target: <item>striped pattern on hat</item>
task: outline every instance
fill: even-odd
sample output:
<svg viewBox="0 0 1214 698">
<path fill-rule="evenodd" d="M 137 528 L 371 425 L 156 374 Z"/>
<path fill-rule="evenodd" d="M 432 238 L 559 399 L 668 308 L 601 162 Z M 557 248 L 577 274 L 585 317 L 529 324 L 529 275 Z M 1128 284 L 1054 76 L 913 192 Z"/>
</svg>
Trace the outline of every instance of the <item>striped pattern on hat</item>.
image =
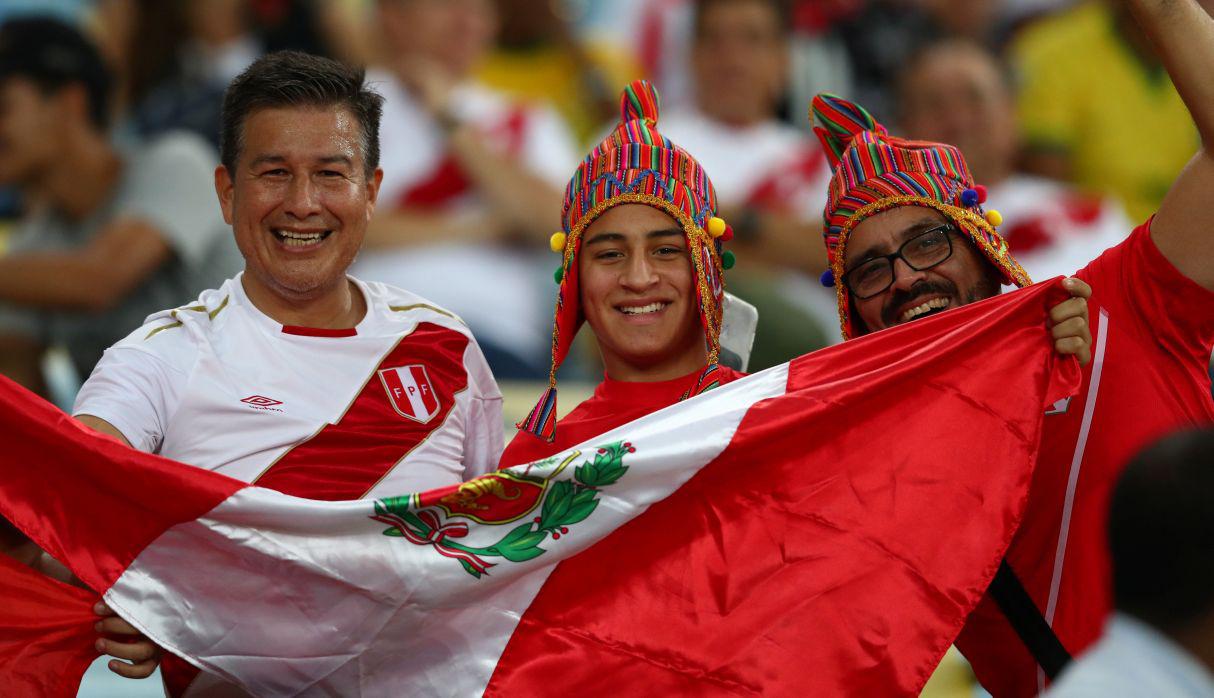
<svg viewBox="0 0 1214 698">
<path fill-rule="evenodd" d="M 566 189 L 562 217 L 563 230 L 567 233 L 589 224 L 601 211 L 598 205 L 621 194 L 645 194 L 666 199 L 701 228 L 716 209 L 716 193 L 702 167 L 689 153 L 674 144 L 657 130 L 659 100 L 656 90 L 645 81 L 637 81 L 626 87 L 621 96 L 621 122 L 580 164 Z"/>
</svg>

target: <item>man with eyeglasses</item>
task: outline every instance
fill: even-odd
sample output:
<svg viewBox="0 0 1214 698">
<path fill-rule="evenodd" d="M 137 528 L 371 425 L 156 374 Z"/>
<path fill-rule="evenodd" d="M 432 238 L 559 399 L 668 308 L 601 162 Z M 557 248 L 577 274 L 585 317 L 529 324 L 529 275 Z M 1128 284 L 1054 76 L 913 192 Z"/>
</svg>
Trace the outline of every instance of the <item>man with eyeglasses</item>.
<svg viewBox="0 0 1214 698">
<path fill-rule="evenodd" d="M 950 223 L 940 223 L 932 217 L 901 230 L 899 237 L 905 239 L 894 253 L 884 255 L 862 252 L 858 254 L 863 261 L 848 270 L 843 279 L 852 297 L 858 302 L 874 298 L 889 289 L 897 279 L 895 264 L 900 259 L 912 272 L 924 272 L 949 260 L 954 254 L 953 240 L 958 227 Z M 881 322 L 888 326 L 947 309 L 951 303 L 947 294 L 955 292 L 956 284 L 928 282 L 914 288 L 914 298 L 909 291 L 900 291 L 901 295 L 908 297 L 901 303 L 891 303 L 883 305 Z M 972 284 L 968 284 L 970 291 L 963 300 L 967 303 L 997 294 L 999 282 L 989 274 L 981 274 Z M 963 263 L 957 266 L 963 270 L 983 270 L 981 265 Z M 944 295 L 918 303 L 925 295 L 924 290 L 928 293 L 939 293 Z M 961 244 L 958 260 L 962 254 L 969 256 L 970 249 Z M 924 286 L 936 286 L 928 291 Z M 914 300 L 915 304 L 902 309 Z"/>
<path fill-rule="evenodd" d="M 1110 490 L 1127 459 L 1148 442 L 1179 427 L 1214 422 L 1207 367 L 1214 344 L 1214 234 L 1209 230 L 1208 203 L 1214 192 L 1214 81 L 1214 20 L 1193 0 L 1131 0 L 1141 24 L 1157 46 L 1206 143 L 1175 181 L 1157 214 L 1064 283 L 1075 295 L 1090 295 L 1095 338 L 1079 396 L 1057 403 L 1046 413 L 1040 452 L 1022 520 L 985 599 L 970 617 L 957 642 L 985 687 L 997 696 L 1034 696 L 1070 659 L 1097 639 L 1112 603 L 1103 522 Z M 1002 285 L 1024 286 L 1031 282 L 996 229 L 1003 221 L 997 211 L 984 209 L 986 189 L 975 183 L 959 150 L 951 145 L 895 139 L 860 106 L 829 95 L 819 95 L 812 106 L 818 133 L 834 168 L 825 215 L 825 240 L 831 267 L 822 282 L 835 285 L 843 337 L 853 338 L 997 295 Z"/>
</svg>

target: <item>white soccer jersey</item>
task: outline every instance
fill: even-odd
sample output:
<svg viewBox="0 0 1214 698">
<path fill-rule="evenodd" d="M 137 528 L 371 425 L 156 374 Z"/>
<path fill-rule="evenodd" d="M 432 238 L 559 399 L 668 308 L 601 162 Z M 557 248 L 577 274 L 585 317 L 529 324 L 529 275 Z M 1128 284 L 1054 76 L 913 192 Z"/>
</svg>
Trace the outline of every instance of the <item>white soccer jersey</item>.
<svg viewBox="0 0 1214 698">
<path fill-rule="evenodd" d="M 454 484 L 495 469 L 502 446 L 501 395 L 476 342 L 458 318 L 412 294 L 383 284 L 354 281 L 367 300 L 367 314 L 354 329 L 339 331 L 283 326 L 257 310 L 245 295 L 239 276 L 203 293 L 195 304 L 150 316 L 145 325 L 109 349 L 77 396 L 74 415 L 91 414 L 115 426 L 135 448 L 300 496 L 331 500 L 403 494 Z"/>
</svg>

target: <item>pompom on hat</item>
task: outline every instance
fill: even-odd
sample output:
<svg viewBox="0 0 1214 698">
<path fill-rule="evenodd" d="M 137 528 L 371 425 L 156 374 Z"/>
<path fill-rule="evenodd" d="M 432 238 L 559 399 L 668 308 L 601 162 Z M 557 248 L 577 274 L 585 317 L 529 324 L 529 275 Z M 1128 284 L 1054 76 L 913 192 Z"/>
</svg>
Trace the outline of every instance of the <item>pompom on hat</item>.
<svg viewBox="0 0 1214 698">
<path fill-rule="evenodd" d="M 585 229 L 607 210 L 622 204 L 644 204 L 669 214 L 683 228 L 695 277 L 697 299 L 710 362 L 704 376 L 714 376 L 718 358 L 724 291 L 721 242 L 732 237 L 732 229 L 716 215 L 716 192 L 700 164 L 688 153 L 658 132 L 659 100 L 656 89 L 646 81 L 638 79 L 625 88 L 621 95 L 621 120 L 614 130 L 580 163 L 566 190 L 562 213 L 562 230 L 549 238 L 549 247 L 563 256 L 554 276 L 558 289 L 554 315 L 549 385 L 530 414 L 515 426 L 549 442 L 555 439 L 556 409 L 556 372 L 568 353 L 573 340 L 584 319 L 580 299 L 577 259 Z M 706 390 L 712 381 L 700 380 Z"/>
<path fill-rule="evenodd" d="M 842 281 L 844 252 L 850 233 L 866 218 L 894 207 L 913 205 L 936 209 L 957 225 L 960 231 L 969 237 L 985 258 L 999 270 L 1002 282 L 1022 287 L 1032 283 L 1027 273 L 1011 255 L 1007 243 L 995 229 L 1003 220 L 997 211 L 982 211 L 986 198 L 986 187 L 976 185 L 960 151 L 954 146 L 940 143 L 905 140 L 888 135 L 888 131 L 860 106 L 836 96 L 823 93 L 813 98 L 810 119 L 833 169 L 824 216 L 824 237 L 830 269 L 823 274 L 822 284 L 835 287 L 843 339 L 853 338 L 855 327 L 848 290 Z"/>
</svg>

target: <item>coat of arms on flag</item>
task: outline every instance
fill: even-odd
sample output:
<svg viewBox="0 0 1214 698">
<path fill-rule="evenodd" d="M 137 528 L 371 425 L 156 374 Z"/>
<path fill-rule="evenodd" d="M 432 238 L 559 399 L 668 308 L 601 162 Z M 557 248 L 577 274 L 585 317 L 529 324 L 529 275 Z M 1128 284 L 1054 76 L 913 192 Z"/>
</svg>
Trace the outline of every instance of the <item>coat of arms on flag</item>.
<svg viewBox="0 0 1214 698">
<path fill-rule="evenodd" d="M 423 365 L 416 364 L 379 370 L 378 375 L 387 393 L 390 403 L 399 415 L 423 424 L 429 421 L 439 410 L 439 400 Z"/>
<path fill-rule="evenodd" d="M 614 484 L 629 468 L 623 464 L 624 456 L 637 450 L 625 440 L 599 446 L 594 458 L 576 467 L 573 480 L 561 480 L 549 488 L 550 481 L 583 453 L 576 450 L 558 463 L 556 457 L 537 463 L 545 474 L 531 477 L 508 471 L 490 473 L 459 485 L 424 493 L 377 500 L 373 520 L 388 524 L 385 535 L 402 537 L 417 545 L 432 545 L 441 555 L 459 560 L 466 571 L 478 579 L 496 564 L 484 558 L 496 557 L 511 562 L 522 562 L 537 557 L 546 551 L 540 545 L 550 536 L 554 541 L 570 533 L 570 527 L 588 518 L 598 505 L 600 488 Z M 451 520 L 461 516 L 485 525 L 479 532 L 489 532 L 488 545 L 475 545 L 472 541 L 456 542 L 470 534 L 470 526 Z M 489 528 L 511 523 L 533 512 L 538 506 L 539 515 L 501 535 Z"/>
</svg>

